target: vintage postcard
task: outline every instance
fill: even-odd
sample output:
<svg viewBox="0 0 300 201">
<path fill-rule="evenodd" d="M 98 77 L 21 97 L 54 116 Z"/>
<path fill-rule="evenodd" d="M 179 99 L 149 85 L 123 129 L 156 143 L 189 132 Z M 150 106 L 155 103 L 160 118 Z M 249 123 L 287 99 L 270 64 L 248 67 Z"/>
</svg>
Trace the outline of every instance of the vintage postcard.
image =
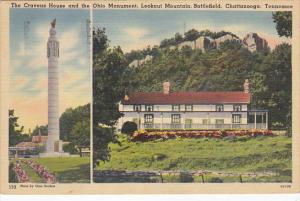
<svg viewBox="0 0 300 201">
<path fill-rule="evenodd" d="M 230 193 L 295 193 L 300 191 L 300 140 L 299 131 L 300 94 L 297 88 L 300 84 L 299 53 L 300 5 L 298 0 L 279 1 L 125 1 L 5 1 L 1 2 L 1 35 L 1 117 L 1 193 L 10 194 L 77 194 Z"/>
</svg>

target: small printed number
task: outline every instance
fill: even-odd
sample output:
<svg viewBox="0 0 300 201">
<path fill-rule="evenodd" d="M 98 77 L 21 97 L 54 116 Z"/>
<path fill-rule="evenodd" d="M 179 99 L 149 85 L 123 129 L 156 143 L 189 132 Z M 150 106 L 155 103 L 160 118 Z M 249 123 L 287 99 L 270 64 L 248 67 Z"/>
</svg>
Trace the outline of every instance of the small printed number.
<svg viewBox="0 0 300 201">
<path fill-rule="evenodd" d="M 281 188 L 291 188 L 291 185 L 280 185 Z"/>
<path fill-rule="evenodd" d="M 9 189 L 16 189 L 16 185 L 9 185 Z"/>
</svg>

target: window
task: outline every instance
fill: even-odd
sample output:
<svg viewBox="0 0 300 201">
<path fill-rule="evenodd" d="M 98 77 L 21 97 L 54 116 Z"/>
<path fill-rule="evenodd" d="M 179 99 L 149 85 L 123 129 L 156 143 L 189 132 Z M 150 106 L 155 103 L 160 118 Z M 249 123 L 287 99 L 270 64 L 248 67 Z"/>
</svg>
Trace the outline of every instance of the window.
<svg viewBox="0 0 300 201">
<path fill-rule="evenodd" d="M 185 119 L 185 128 L 191 129 L 192 127 L 192 119 Z"/>
<path fill-rule="evenodd" d="M 222 105 L 216 105 L 216 110 L 217 112 L 221 112 L 224 111 L 224 106 Z"/>
<path fill-rule="evenodd" d="M 210 124 L 210 119 L 203 119 L 202 122 L 202 124 Z"/>
<path fill-rule="evenodd" d="M 185 111 L 193 111 L 193 105 L 185 105 Z"/>
<path fill-rule="evenodd" d="M 145 111 L 153 111 L 153 105 L 145 105 Z"/>
<path fill-rule="evenodd" d="M 242 106 L 240 105 L 233 105 L 233 111 L 241 111 L 242 110 Z"/>
<path fill-rule="evenodd" d="M 172 111 L 180 111 L 180 105 L 172 105 Z"/>
<path fill-rule="evenodd" d="M 216 119 L 215 122 L 216 126 L 215 124 L 216 129 L 223 129 L 224 127 L 224 119 Z"/>
<path fill-rule="evenodd" d="M 145 114 L 144 116 L 144 120 L 146 124 L 149 123 L 147 124 L 153 123 L 154 117 L 153 119 L 153 114 Z"/>
<path fill-rule="evenodd" d="M 136 112 L 141 111 L 141 105 L 133 105 L 133 107 L 134 111 L 138 111 Z"/>
<path fill-rule="evenodd" d="M 171 117 L 171 123 L 174 124 L 179 124 L 180 122 L 180 114 L 172 114 Z"/>
<path fill-rule="evenodd" d="M 239 114 L 233 114 L 232 117 L 232 122 L 235 123 L 241 123 L 241 115 Z"/>
<path fill-rule="evenodd" d="M 224 124 L 224 119 L 217 119 L 215 120 L 216 124 Z"/>
<path fill-rule="evenodd" d="M 156 106 L 155 107 L 155 111 L 159 111 L 159 105 L 158 105 Z"/>
</svg>

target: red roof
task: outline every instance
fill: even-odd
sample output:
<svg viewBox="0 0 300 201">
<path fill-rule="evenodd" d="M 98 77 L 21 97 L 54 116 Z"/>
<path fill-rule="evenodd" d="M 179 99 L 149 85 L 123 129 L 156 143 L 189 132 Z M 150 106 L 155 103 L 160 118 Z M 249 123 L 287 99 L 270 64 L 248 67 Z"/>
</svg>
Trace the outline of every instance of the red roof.
<svg viewBox="0 0 300 201">
<path fill-rule="evenodd" d="M 34 148 L 40 145 L 38 143 L 28 142 L 21 142 L 17 144 L 16 147 L 21 147 Z"/>
<path fill-rule="evenodd" d="M 168 94 L 165 94 L 161 92 L 140 92 L 132 93 L 128 95 L 129 99 L 127 100 L 121 100 L 122 104 L 179 104 L 222 104 L 231 103 L 250 104 L 250 93 L 238 92 L 172 92 Z"/>
<path fill-rule="evenodd" d="M 32 142 L 35 143 L 45 143 L 47 140 L 48 136 L 42 136 L 38 135 L 36 136 L 32 136 Z"/>
</svg>

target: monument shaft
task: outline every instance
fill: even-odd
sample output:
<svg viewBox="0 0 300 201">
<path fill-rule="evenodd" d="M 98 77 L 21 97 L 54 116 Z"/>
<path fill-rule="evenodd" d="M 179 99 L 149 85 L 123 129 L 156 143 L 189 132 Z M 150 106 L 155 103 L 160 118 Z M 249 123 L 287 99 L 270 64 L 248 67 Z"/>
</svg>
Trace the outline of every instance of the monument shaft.
<svg viewBox="0 0 300 201">
<path fill-rule="evenodd" d="M 59 141 L 59 82 L 58 67 L 59 47 L 59 43 L 56 38 L 55 22 L 55 20 L 53 25 L 52 23 L 52 27 L 50 30 L 50 36 L 47 43 L 48 70 L 48 137 L 46 147 L 46 152 L 50 153 L 56 151 L 55 148 L 55 143 Z"/>
</svg>

